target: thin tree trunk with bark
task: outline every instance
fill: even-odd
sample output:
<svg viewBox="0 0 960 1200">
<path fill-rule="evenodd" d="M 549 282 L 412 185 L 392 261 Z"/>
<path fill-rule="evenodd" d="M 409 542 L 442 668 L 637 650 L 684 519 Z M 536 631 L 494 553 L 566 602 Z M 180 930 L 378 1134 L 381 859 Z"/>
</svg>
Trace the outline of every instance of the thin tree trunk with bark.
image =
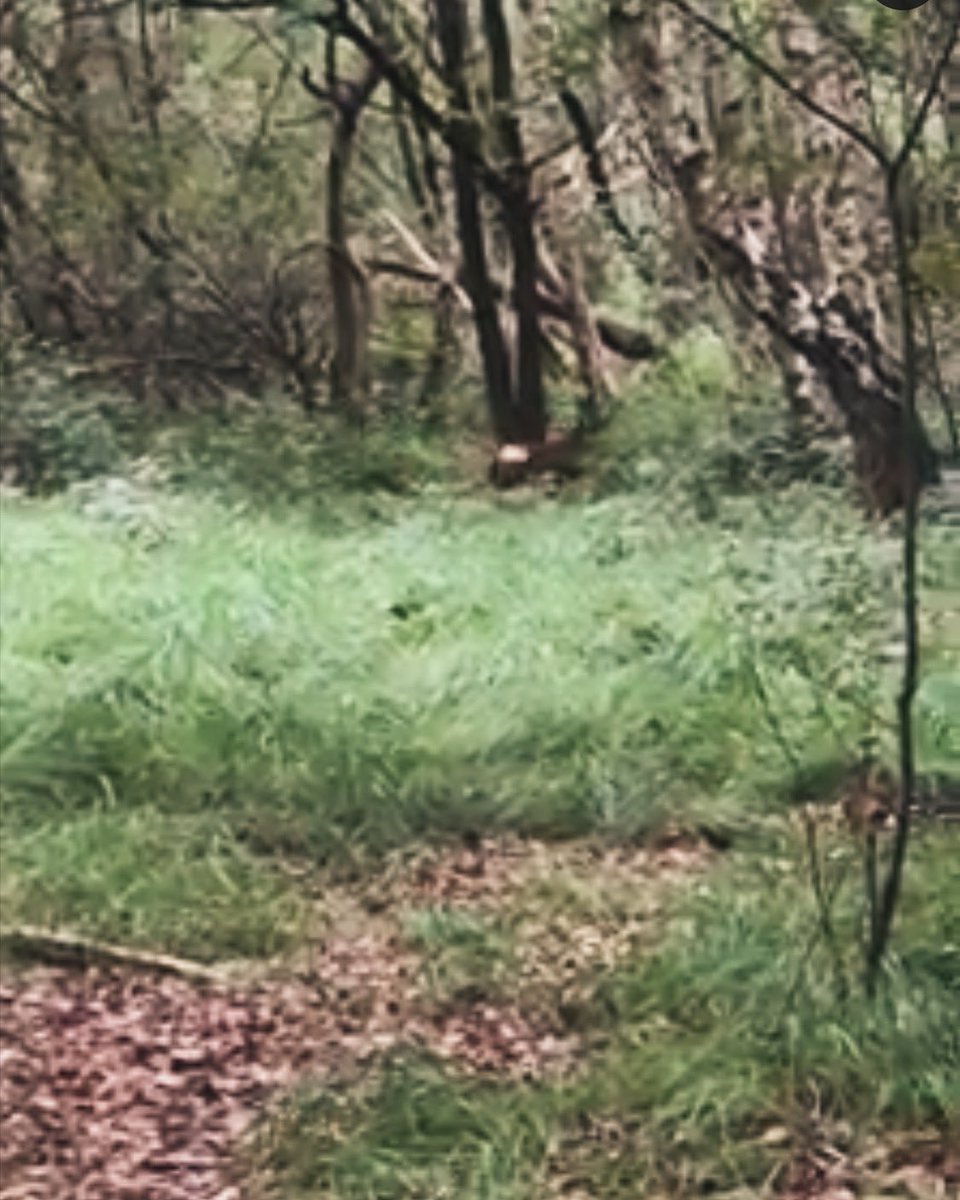
<svg viewBox="0 0 960 1200">
<path fill-rule="evenodd" d="M 359 116 L 382 78 L 376 65 L 368 64 L 362 77 L 355 82 L 341 83 L 332 75 L 328 80 L 328 95 L 334 110 L 333 129 L 327 167 L 327 260 L 333 307 L 335 341 L 330 370 L 331 401 L 350 419 L 361 419 L 369 389 L 367 350 L 369 304 L 365 275 L 350 250 L 345 208 L 345 189 Z"/>
<path fill-rule="evenodd" d="M 464 285 L 471 302 L 483 367 L 487 398 L 495 435 L 500 442 L 515 442 L 522 434 L 514 404 L 509 357 L 497 309 L 496 293 L 490 275 L 482 224 L 479 192 L 469 148 L 476 145 L 477 133 L 476 123 L 472 114 L 464 70 L 466 42 L 466 14 L 463 0 L 435 0 L 437 28 L 452 113 L 449 124 L 459 130 L 452 147 L 452 167 L 458 233 L 464 265 Z"/>
<path fill-rule="evenodd" d="M 506 157 L 506 190 L 501 204 L 513 260 L 513 299 L 517 314 L 517 386 L 516 403 L 521 434 L 526 441 L 541 442 L 546 432 L 546 406 L 540 348 L 541 344 L 537 299 L 537 252 L 529 169 L 526 162 L 514 91 L 511 47 L 508 29 L 500 0 L 482 0 L 482 14 L 490 61 L 495 125 L 502 150 Z"/>
</svg>

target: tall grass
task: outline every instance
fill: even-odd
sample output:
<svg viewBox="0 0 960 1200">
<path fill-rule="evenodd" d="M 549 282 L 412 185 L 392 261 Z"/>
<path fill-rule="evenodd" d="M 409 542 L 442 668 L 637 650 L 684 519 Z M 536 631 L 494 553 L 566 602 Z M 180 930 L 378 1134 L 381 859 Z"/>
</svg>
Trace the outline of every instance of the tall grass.
<svg viewBox="0 0 960 1200">
<path fill-rule="evenodd" d="M 169 816 L 148 805 L 129 812 L 102 807 L 59 823 L 50 822 L 9 838 L 0 892 L 4 920 L 21 919 L 54 929 L 65 920 L 94 936 L 146 947 L 160 946 L 196 960 L 269 957 L 292 947 L 308 928 L 308 907 L 279 876 L 246 850 L 222 821 L 205 815 Z"/>
<path fill-rule="evenodd" d="M 660 950 L 621 969 L 599 992 L 615 1033 L 611 1049 L 576 1098 L 608 1114 L 643 1113 L 643 1135 L 626 1148 L 613 1174 L 635 1179 L 649 1172 L 698 1189 L 710 1181 L 759 1182 L 770 1163 L 759 1138 L 771 1124 L 787 1122 L 795 1144 L 802 1145 L 818 1125 L 833 1132 L 845 1121 L 847 1132 L 886 1125 L 915 1129 L 938 1127 L 952 1137 L 960 1136 L 960 1031 L 955 1018 L 956 997 L 960 992 L 959 838 L 937 831 L 917 841 L 910 890 L 898 939 L 900 954 L 888 963 L 885 990 L 876 1004 L 865 1003 L 860 975 L 863 907 L 859 887 L 859 854 L 850 846 L 834 845 L 832 868 L 846 873 L 846 884 L 835 906 L 836 943 L 824 942 L 797 856 L 738 862 L 683 901 Z M 674 1171 L 677 1160 L 698 1164 L 696 1179 Z M 633 1194 L 612 1189 L 604 1195 Z"/>
<path fill-rule="evenodd" d="M 71 509 L 65 501 L 6 505 L 4 515 L 3 773 L 9 818 L 28 823 L 116 796 L 121 807 L 151 803 L 181 813 L 216 808 L 265 847 L 288 841 L 314 853 L 334 853 L 347 836 L 378 849 L 412 836 L 492 824 L 561 834 L 603 829 L 628 834 L 733 794 L 767 803 L 790 787 L 791 762 L 848 757 L 860 738 L 879 729 L 882 698 L 875 662 L 887 636 L 883 553 L 815 499 L 802 515 L 783 507 L 761 533 L 755 514 L 731 513 L 729 525 L 682 530 L 663 512 L 643 512 L 630 500 L 502 514 L 475 503 L 439 503 L 354 534 L 319 536 L 305 520 L 236 513 L 213 502 L 161 501 L 162 531 L 148 534 Z"/>
<path fill-rule="evenodd" d="M 411 429 L 378 428 L 359 438 L 281 420 L 271 440 L 265 408 L 221 427 L 206 421 L 171 431 L 153 447 L 165 485 L 145 474 L 87 482 L 56 498 L 2 500 L 0 619 L 0 790 L 10 841 L 30 835 L 34 862 L 44 860 L 41 839 L 98 814 L 169 814 L 202 821 L 261 859 L 292 853 L 353 868 L 366 856 L 414 839 L 501 828 L 557 836 L 591 833 L 630 838 L 676 823 L 740 824 L 799 795 L 821 795 L 860 751 L 888 752 L 896 655 L 895 546 L 884 533 L 867 529 L 835 488 L 779 481 L 776 487 L 742 495 L 710 467 L 739 419 L 760 430 L 756 403 L 735 407 L 733 375 L 719 342 L 699 336 L 658 367 L 597 453 L 616 466 L 613 483 L 597 465 L 581 490 L 551 503 L 532 491 L 498 501 L 441 485 L 454 459 L 450 446 Z M 924 761 L 947 773 L 960 770 L 955 721 L 955 575 L 946 528 L 928 538 L 925 566 L 932 650 L 919 698 Z M 62 918 L 93 922 L 93 893 L 86 909 L 63 900 Z M 30 912 L 32 890 L 19 889 L 18 911 Z"/>
<path fill-rule="evenodd" d="M 216 815 L 221 827 L 257 852 L 302 854 L 343 863 L 412 839 L 503 827 L 558 836 L 595 832 L 632 837 L 673 822 L 724 821 L 768 810 L 850 759 L 862 743 L 884 742 L 889 704 L 883 652 L 892 638 L 888 547 L 817 491 L 769 502 L 765 511 L 735 500 L 709 525 L 668 512 L 644 496 L 503 511 L 477 500 L 424 500 L 389 521 L 326 534 L 297 514 L 242 512 L 214 500 L 108 486 L 78 497 L 4 502 L 2 540 L 2 794 L 7 827 L 33 835 L 104 809 Z M 957 766 L 955 734 L 946 711 L 956 676 L 941 663 L 921 693 L 924 746 L 942 767 Z"/>
</svg>

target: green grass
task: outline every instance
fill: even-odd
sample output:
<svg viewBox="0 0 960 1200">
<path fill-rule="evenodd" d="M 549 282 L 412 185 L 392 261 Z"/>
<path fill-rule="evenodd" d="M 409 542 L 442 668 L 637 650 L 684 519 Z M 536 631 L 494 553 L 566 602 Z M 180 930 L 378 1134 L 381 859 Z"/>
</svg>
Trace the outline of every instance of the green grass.
<svg viewBox="0 0 960 1200">
<path fill-rule="evenodd" d="M 453 1001 L 508 997 L 516 979 L 517 965 L 513 952 L 513 936 L 503 923 L 469 910 L 433 907 L 411 910 L 403 914 L 402 922 L 407 941 L 421 955 L 421 970 L 428 992 L 437 999 Z"/>
<path fill-rule="evenodd" d="M 388 1065 L 374 1088 L 345 1098 L 328 1091 L 304 1091 L 286 1104 L 263 1131 L 252 1156 L 283 1182 L 283 1195 L 291 1200 L 336 1196 L 337 1200 L 423 1200 L 473 1200 L 478 1197 L 517 1200 L 534 1195 L 553 1121 L 542 1096 L 528 1088 L 508 1088 L 460 1082 L 427 1061 L 401 1058 Z"/>
<path fill-rule="evenodd" d="M 199 961 L 223 958 L 254 958 L 274 955 L 292 947 L 305 930 L 307 907 L 275 871 L 244 849 L 223 822 L 203 816 L 171 816 L 147 806 L 128 812 L 100 808 L 61 823 L 48 822 L 9 839 L 0 894 L 5 923 L 34 923 L 54 930 L 64 921 L 84 933 L 147 948 L 158 946 Z"/>
<path fill-rule="evenodd" d="M 249 1155 L 290 1198 L 411 1200 L 415 1197 L 536 1198 L 567 1194 L 625 1199 L 645 1195 L 755 1194 L 788 1152 L 815 1140 L 818 1127 L 853 1156 L 883 1129 L 940 1130 L 947 1139 L 960 1136 L 960 1032 L 955 1018 L 960 987 L 960 841 L 939 831 L 917 842 L 898 938 L 900 953 L 891 959 L 876 1003 L 865 1002 L 859 979 L 857 872 L 849 877 L 835 905 L 841 965 L 815 933 L 817 920 L 803 876 L 802 852 L 785 844 L 779 857 L 760 861 L 740 858 L 674 904 L 665 936 L 656 951 L 639 953 L 598 984 L 593 1027 L 606 1029 L 606 1046 L 585 1062 L 581 1077 L 568 1084 L 506 1085 L 467 1079 L 421 1058 L 395 1059 L 367 1088 L 346 1093 L 305 1088 L 262 1123 Z M 855 854 L 839 846 L 844 870 L 853 869 Z"/>
<path fill-rule="evenodd" d="M 3 571 L 0 762 L 8 863 L 19 877 L 17 910 L 124 934 L 130 925 L 86 887 L 40 886 L 43 843 L 106 808 L 122 843 L 135 813 L 209 819 L 227 853 L 289 854 L 347 865 L 413 840 L 497 828 L 554 836 L 596 833 L 619 838 L 646 834 L 675 821 L 737 824 L 827 780 L 866 743 L 888 750 L 893 641 L 890 543 L 872 534 L 830 494 L 808 489 L 756 502 L 730 499 L 709 524 L 644 494 L 587 503 L 532 503 L 518 509 L 441 496 L 393 506 L 391 519 L 326 532 L 289 510 L 261 514 L 196 495 L 178 496 L 141 485 L 106 484 L 53 500 L 4 500 L 0 567 Z M 934 654 L 920 693 L 920 740 L 928 762 L 955 772 L 960 756 L 950 709 L 958 677 L 943 649 Z M 946 536 L 928 541 L 926 575 L 942 596 L 950 591 Z M 160 942 L 181 939 L 159 921 L 149 926 Z"/>
<path fill-rule="evenodd" d="M 856 1131 L 889 1126 L 918 1129 L 934 1126 L 960 1135 L 960 1032 L 956 1020 L 956 998 L 960 991 L 960 839 L 940 831 L 917 841 L 897 941 L 879 997 L 870 1005 L 862 993 L 860 858 L 853 848 L 834 845 L 828 869 L 847 878 L 834 910 L 835 954 L 820 936 L 798 852 L 780 859 L 738 860 L 683 902 L 660 950 L 625 967 L 601 986 L 599 1000 L 614 1030 L 612 1047 L 579 1092 L 577 1101 L 610 1116 L 643 1113 L 643 1135 L 620 1156 L 601 1194 L 626 1197 L 645 1175 L 669 1177 L 674 1186 L 698 1190 L 713 1182 L 759 1184 L 771 1162 L 756 1141 L 768 1126 L 784 1122 L 800 1135 L 815 1119 L 825 1125 L 844 1121 Z M 685 1176 L 673 1173 L 678 1159 L 684 1161 Z"/>
</svg>

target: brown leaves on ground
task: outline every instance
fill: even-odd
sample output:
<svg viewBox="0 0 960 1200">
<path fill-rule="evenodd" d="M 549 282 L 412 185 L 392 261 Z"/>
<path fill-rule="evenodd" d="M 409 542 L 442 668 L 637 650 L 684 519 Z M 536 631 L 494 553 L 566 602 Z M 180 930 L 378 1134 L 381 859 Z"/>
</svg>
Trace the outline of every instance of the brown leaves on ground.
<svg viewBox="0 0 960 1200">
<path fill-rule="evenodd" d="M 775 1194 L 783 1200 L 883 1200 L 895 1197 L 905 1200 L 950 1200 L 960 1194 L 960 1150 L 950 1153 L 940 1134 L 932 1133 L 926 1138 L 920 1135 L 890 1135 L 854 1150 L 837 1147 L 829 1138 L 818 1138 L 819 1145 L 793 1153 L 774 1181 Z"/>
<path fill-rule="evenodd" d="M 419 1010 L 408 984 L 404 959 L 386 953 L 382 969 L 374 966 L 372 945 L 333 945 L 319 962 L 316 987 L 201 988 L 178 979 L 136 976 L 127 971 L 34 971 L 25 981 L 0 988 L 0 1174 L 2 1200 L 236 1200 L 242 1194 L 227 1178 L 233 1144 L 272 1093 L 307 1075 L 348 1076 L 360 1065 L 399 1045 L 422 1046 L 467 1069 L 529 1075 L 570 1050 L 550 1034 L 537 1030 L 519 1011 L 485 1006 L 438 1014 Z"/>
<path fill-rule="evenodd" d="M 228 1177 L 233 1145 L 270 1096 L 307 1074 L 348 1078 L 359 1066 L 400 1045 L 426 1048 L 462 1069 L 528 1078 L 572 1063 L 578 1038 L 558 1031 L 555 1020 L 525 1009 L 521 997 L 440 1005 L 422 992 L 416 956 L 405 943 L 392 916 L 395 909 L 427 903 L 498 906 L 526 895 L 533 913 L 538 902 L 536 889 L 560 871 L 566 882 L 598 871 L 635 889 L 637 874 L 662 868 L 651 854 L 598 861 L 595 851 L 555 851 L 540 843 L 483 842 L 447 854 L 425 855 L 405 863 L 378 883 L 391 915 L 379 917 L 353 895 L 333 896 L 328 937 L 305 950 L 292 983 L 289 968 L 255 984 L 208 985 L 121 967 L 86 970 L 36 969 L 9 977 L 0 990 L 0 1195 L 3 1200 L 239 1200 L 241 1188 Z M 569 961 L 588 966 L 600 957 L 606 918 L 581 922 L 577 937 L 559 936 Z"/>
<path fill-rule="evenodd" d="M 654 846 L 612 846 L 597 842 L 553 844 L 533 839 L 481 839 L 453 853 L 424 852 L 395 872 L 390 884 L 391 904 L 401 910 L 433 909 L 467 912 L 508 924 L 514 945 L 507 986 L 489 987 L 486 997 L 514 1003 L 530 1018 L 566 1042 L 574 1029 L 579 1031 L 598 978 L 651 938 L 664 900 L 673 887 L 704 871 L 714 856 L 701 839 L 677 832 L 665 834 Z"/>
<path fill-rule="evenodd" d="M 696 836 L 679 830 L 665 832 L 653 846 L 611 845 L 590 841 L 555 844 L 527 837 L 466 838 L 463 846 L 453 850 L 422 850 L 415 855 L 398 858 L 370 888 L 373 908 L 425 902 L 503 906 L 534 882 L 558 876 L 583 883 L 602 896 L 624 889 L 648 893 L 705 868 L 713 856 L 707 844 Z"/>
<path fill-rule="evenodd" d="M 133 976 L 126 972 L 71 972 L 60 970 L 33 972 L 24 985 L 3 987 L 0 1053 L 0 1148 L 3 1200 L 229 1200 L 238 1195 L 221 1176 L 230 1146 L 266 1094 L 309 1065 L 313 1046 L 304 1035 L 308 1014 L 282 994 L 256 994 L 200 989 L 181 980 Z"/>
</svg>

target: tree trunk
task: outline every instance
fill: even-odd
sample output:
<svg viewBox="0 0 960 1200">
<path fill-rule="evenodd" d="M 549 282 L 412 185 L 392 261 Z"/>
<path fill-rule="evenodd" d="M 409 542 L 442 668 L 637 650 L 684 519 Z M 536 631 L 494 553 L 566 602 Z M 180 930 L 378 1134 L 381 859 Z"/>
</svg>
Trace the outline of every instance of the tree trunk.
<svg viewBox="0 0 960 1200">
<path fill-rule="evenodd" d="M 542 442 L 546 429 L 546 406 L 540 348 L 541 344 L 537 298 L 537 253 L 529 170 L 525 158 L 519 120 L 516 113 L 509 32 L 500 0 L 482 0 L 483 20 L 490 60 L 495 125 L 501 148 L 506 158 L 507 187 L 502 200 L 503 215 L 513 260 L 514 303 L 517 314 L 517 403 L 519 428 L 523 438 L 531 442 Z"/>
<path fill-rule="evenodd" d="M 380 81 L 381 75 L 375 66 L 369 64 L 359 81 L 342 84 L 335 79 L 329 79 L 329 94 L 334 110 L 333 127 L 327 169 L 327 259 L 334 318 L 334 346 L 330 371 L 331 402 L 350 419 L 361 420 L 369 392 L 367 349 L 369 317 L 369 297 L 365 274 L 350 252 L 345 208 L 345 189 L 359 115 Z"/>
<path fill-rule="evenodd" d="M 684 0 L 672 1 L 689 19 L 686 23 L 661 8 L 619 29 L 616 50 L 635 81 L 635 98 L 653 159 L 678 196 L 689 225 L 717 275 L 747 311 L 766 328 L 781 363 L 794 416 L 834 419 L 851 436 L 854 470 L 869 509 L 881 516 L 903 506 L 912 477 L 925 484 L 937 478 L 936 456 L 922 426 L 916 421 L 911 438 L 904 438 L 899 361 L 888 343 L 889 306 L 876 282 L 878 263 L 892 263 L 890 230 L 876 167 L 845 125 L 805 117 L 792 101 L 752 80 L 717 78 L 734 69 L 728 59 L 711 56 Z M 798 15 L 781 34 L 781 53 L 810 99 L 832 113 L 862 116 L 862 82 L 815 26 Z M 765 177 L 750 176 L 750 162 L 766 163 Z"/>
<path fill-rule="evenodd" d="M 514 442 L 523 436 L 513 398 L 509 357 L 498 314 L 495 289 L 490 276 L 481 217 L 479 192 L 470 156 L 465 147 L 477 142 L 477 127 L 471 109 L 464 71 L 466 16 L 463 0 L 435 0 L 437 28 L 452 115 L 450 124 L 461 128 L 452 151 L 454 188 L 457 226 L 464 266 L 464 285 L 471 302 L 483 367 L 487 398 L 495 435 L 499 442 Z"/>
</svg>

